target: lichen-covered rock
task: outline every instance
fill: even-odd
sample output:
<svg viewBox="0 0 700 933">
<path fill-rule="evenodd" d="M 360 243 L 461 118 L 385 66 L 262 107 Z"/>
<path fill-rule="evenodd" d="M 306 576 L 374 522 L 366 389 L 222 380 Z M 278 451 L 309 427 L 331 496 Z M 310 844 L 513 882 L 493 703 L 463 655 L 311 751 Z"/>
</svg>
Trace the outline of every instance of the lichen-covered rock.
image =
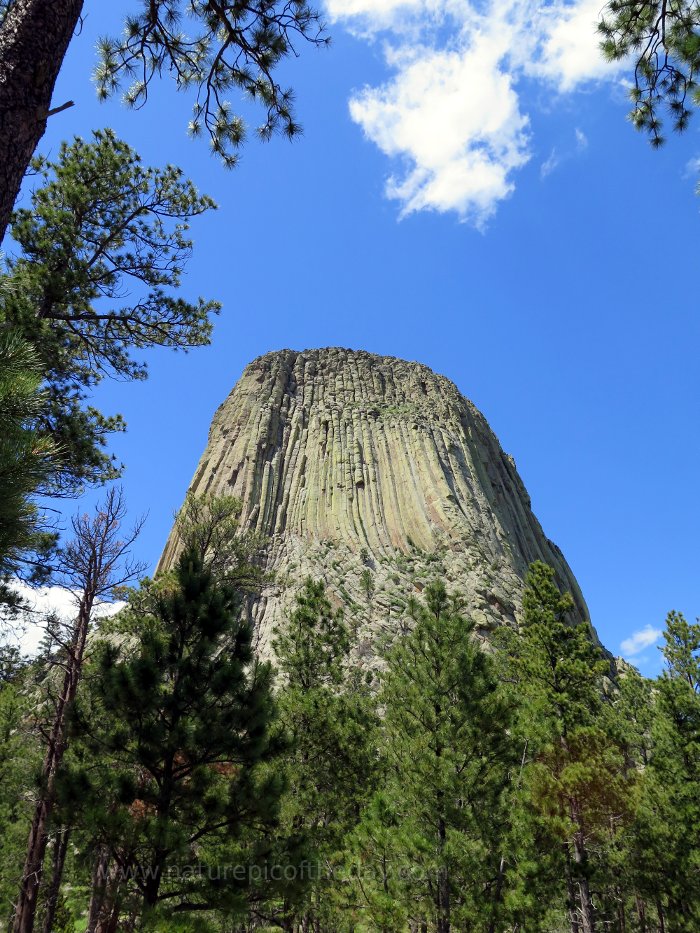
<svg viewBox="0 0 700 933">
<path fill-rule="evenodd" d="M 269 645 L 272 627 L 283 619 L 301 582 L 308 575 L 325 578 L 331 595 L 358 629 L 360 655 L 371 665 L 378 633 L 392 634 L 409 596 L 438 574 L 464 596 L 466 607 L 482 632 L 518 617 L 524 576 L 530 562 L 540 558 L 555 567 L 560 584 L 573 592 L 578 617 L 588 615 L 579 587 L 559 549 L 545 537 L 511 457 L 504 453 L 485 419 L 451 382 L 420 364 L 342 348 L 298 352 L 287 350 L 267 354 L 252 362 L 213 419 L 207 446 L 190 487 L 196 493 L 232 494 L 243 500 L 245 525 L 269 537 L 266 561 L 275 578 L 253 610 L 263 646 Z M 160 569 L 171 564 L 176 546 L 171 538 L 161 559 Z"/>
</svg>

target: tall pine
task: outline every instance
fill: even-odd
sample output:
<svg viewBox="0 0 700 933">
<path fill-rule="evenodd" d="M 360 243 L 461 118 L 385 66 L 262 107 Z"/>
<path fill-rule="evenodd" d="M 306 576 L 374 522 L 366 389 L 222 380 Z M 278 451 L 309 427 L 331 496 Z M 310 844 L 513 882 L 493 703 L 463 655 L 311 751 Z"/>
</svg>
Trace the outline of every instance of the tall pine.
<svg viewBox="0 0 700 933">
<path fill-rule="evenodd" d="M 376 782 L 376 737 L 377 719 L 373 699 L 361 680 L 351 670 L 352 636 L 340 610 L 331 608 L 323 583 L 307 579 L 297 598 L 296 605 L 285 625 L 278 630 L 274 646 L 282 682 L 279 693 L 280 718 L 291 742 L 286 758 L 286 772 L 289 788 L 283 805 L 283 826 L 287 837 L 303 840 L 311 868 L 297 903 L 283 905 L 281 920 L 287 929 L 301 921 L 305 929 L 336 930 L 339 924 L 333 892 L 338 888 L 334 874 L 351 831 Z"/>
<path fill-rule="evenodd" d="M 151 584 L 136 597 L 131 611 L 138 616 L 138 644 L 105 642 L 95 685 L 95 699 L 106 716 L 92 734 L 93 747 L 100 756 L 100 773 L 109 768 L 110 788 L 92 814 L 93 842 L 102 859 L 100 880 L 107 889 L 107 912 L 117 904 L 137 903 L 146 928 L 162 914 L 175 919 L 215 909 L 232 916 L 245 911 L 249 873 L 238 866 L 228 866 L 232 875 L 207 860 L 220 844 L 239 838 L 252 827 L 262 833 L 275 824 L 282 784 L 270 766 L 280 751 L 271 731 L 275 716 L 270 667 L 255 660 L 251 629 L 241 614 L 241 592 L 225 580 L 217 579 L 196 546 L 184 548 L 173 575 Z"/>
<path fill-rule="evenodd" d="M 529 826 L 536 826 L 549 852 L 558 839 L 561 874 L 566 879 L 569 922 L 572 933 L 592 933 L 599 926 L 594 894 L 594 875 L 603 871 L 611 823 L 627 793 L 622 753 L 606 729 L 603 716 L 605 678 L 611 673 L 611 664 L 596 641 L 589 623 L 572 620 L 573 599 L 569 593 L 561 594 L 555 582 L 553 569 L 542 562 L 535 562 L 527 575 L 523 601 L 523 620 L 513 644 L 515 678 L 524 703 L 519 731 L 528 739 L 530 760 L 524 774 L 524 790 L 528 804 L 536 818 Z"/>
<path fill-rule="evenodd" d="M 392 929 L 392 910 L 412 924 L 447 933 L 451 929 L 487 930 L 500 909 L 499 869 L 501 845 L 508 822 L 505 793 L 516 754 L 508 732 L 511 716 L 509 702 L 501 690 L 490 659 L 474 638 L 472 623 L 460 612 L 459 603 L 439 581 L 428 584 L 423 602 L 410 602 L 412 628 L 388 651 L 380 692 L 380 706 L 384 709 L 383 744 L 387 773 L 382 801 L 374 801 L 374 813 L 364 827 L 361 852 L 384 870 L 375 875 L 375 890 L 366 898 L 371 915 L 381 914 L 381 929 Z M 393 840 L 388 836 L 393 825 Z"/>
</svg>

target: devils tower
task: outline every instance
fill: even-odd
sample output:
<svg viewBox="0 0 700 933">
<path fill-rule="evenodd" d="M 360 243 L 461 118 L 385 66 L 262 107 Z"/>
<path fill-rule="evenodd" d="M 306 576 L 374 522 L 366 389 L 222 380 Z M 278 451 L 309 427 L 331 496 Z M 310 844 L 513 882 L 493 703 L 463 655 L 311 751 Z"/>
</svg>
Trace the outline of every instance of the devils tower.
<svg viewBox="0 0 700 933">
<path fill-rule="evenodd" d="M 253 361 L 213 418 L 207 444 L 190 487 L 193 492 L 235 495 L 243 502 L 243 525 L 266 536 L 265 561 L 273 579 L 253 610 L 263 646 L 269 644 L 272 627 L 283 619 L 304 577 L 324 578 L 331 597 L 358 627 L 361 654 L 371 659 L 374 639 L 402 615 L 407 598 L 437 574 L 463 594 L 467 609 L 482 632 L 518 618 L 524 577 L 530 563 L 540 558 L 555 568 L 560 586 L 572 592 L 579 618 L 588 616 L 580 589 L 560 550 L 547 538 L 531 509 L 530 499 L 511 457 L 504 453 L 484 417 L 449 381 L 421 364 L 344 349 L 271 352 Z M 161 559 L 161 569 L 170 565 L 176 545 L 171 537 Z"/>
</svg>

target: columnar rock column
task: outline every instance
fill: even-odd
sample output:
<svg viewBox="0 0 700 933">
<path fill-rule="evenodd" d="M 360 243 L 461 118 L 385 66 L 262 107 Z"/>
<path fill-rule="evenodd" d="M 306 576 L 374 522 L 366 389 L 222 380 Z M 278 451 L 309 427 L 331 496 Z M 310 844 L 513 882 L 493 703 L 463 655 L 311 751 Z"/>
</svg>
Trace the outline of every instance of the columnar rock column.
<svg viewBox="0 0 700 933">
<path fill-rule="evenodd" d="M 263 646 L 269 644 L 272 627 L 283 619 L 302 580 L 308 575 L 325 578 L 331 595 L 359 629 L 361 655 L 371 661 L 378 631 L 391 632 L 411 595 L 437 574 L 462 595 L 481 632 L 518 618 L 524 576 L 530 563 L 539 558 L 555 567 L 560 584 L 573 592 L 578 618 L 588 616 L 580 589 L 560 550 L 544 535 L 512 458 L 504 453 L 482 414 L 449 381 L 421 364 L 331 347 L 321 350 L 273 352 L 252 361 L 213 419 L 207 445 L 190 487 L 196 493 L 233 494 L 242 500 L 244 525 L 268 537 L 265 560 L 275 579 L 253 610 Z M 160 570 L 172 564 L 177 544 L 171 537 L 161 559 Z"/>
</svg>

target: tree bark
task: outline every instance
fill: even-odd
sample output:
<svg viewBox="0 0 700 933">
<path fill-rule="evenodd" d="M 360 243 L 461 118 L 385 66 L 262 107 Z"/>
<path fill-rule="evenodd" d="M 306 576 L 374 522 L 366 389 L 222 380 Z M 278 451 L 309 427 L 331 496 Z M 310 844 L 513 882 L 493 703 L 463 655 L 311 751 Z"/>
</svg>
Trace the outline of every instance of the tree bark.
<svg viewBox="0 0 700 933">
<path fill-rule="evenodd" d="M 64 583 L 80 593 L 77 617 L 65 648 L 64 675 L 61 690 L 56 701 L 47 738 L 47 748 L 42 770 L 42 784 L 37 801 L 30 831 L 25 862 L 12 927 L 13 933 L 33 933 L 39 888 L 48 838 L 49 821 L 55 804 L 57 775 L 68 744 L 67 728 L 68 714 L 75 699 L 82 671 L 84 653 L 94 604 L 116 585 L 125 583 L 142 571 L 139 565 L 128 562 L 121 577 L 116 572 L 140 529 L 140 524 L 123 540 L 118 538 L 125 509 L 121 491 L 113 489 L 109 492 L 103 505 L 98 508 L 95 518 L 91 519 L 86 515 L 75 517 L 72 522 L 76 538 L 63 549 L 61 561 Z"/>
<path fill-rule="evenodd" d="M 657 899 L 656 904 L 657 912 L 659 927 L 659 933 L 665 933 L 665 921 L 663 908 L 660 900 Z"/>
<path fill-rule="evenodd" d="M 446 843 L 446 825 L 444 820 L 440 817 L 438 827 L 438 843 L 441 863 L 438 872 L 436 891 L 437 921 L 436 929 L 437 933 L 450 933 L 450 898 L 448 870 L 444 858 L 444 854 Z"/>
<path fill-rule="evenodd" d="M 646 908 L 645 903 L 639 895 L 635 895 L 635 901 L 636 911 L 639 923 L 639 927 L 640 933 L 647 933 L 646 914 Z"/>
<path fill-rule="evenodd" d="M 120 868 L 116 862 L 111 856 L 107 847 L 103 846 L 99 852 L 94 867 L 86 933 L 115 933 L 119 926 L 119 919 L 121 911 L 121 896 L 120 889 L 121 881 Z"/>
<path fill-rule="evenodd" d="M 18 193 L 33 154 L 46 129 L 55 83 L 69 44 L 79 20 L 85 0 L 14 0 L 0 26 L 0 243 L 4 238 Z"/>
<path fill-rule="evenodd" d="M 102 907 L 101 913 L 95 927 L 95 933 L 116 933 L 120 928 L 120 921 L 122 902 L 122 897 L 120 885 L 120 881 L 116 865 L 114 865 L 109 877 L 107 891 L 107 895 Z"/>
<path fill-rule="evenodd" d="M 109 852 L 106 847 L 102 847 L 99 852 L 94 865 L 86 931 L 86 933 L 96 933 L 98 921 L 101 915 L 107 893 L 108 883 L 108 875 L 110 860 Z"/>
<path fill-rule="evenodd" d="M 69 840 L 71 831 L 69 826 L 58 833 L 54 846 L 52 880 L 46 900 L 46 907 L 43 925 L 43 933 L 52 933 L 55 916 L 63 875 Z"/>
<path fill-rule="evenodd" d="M 580 827 L 574 834 L 573 845 L 574 862 L 577 870 L 577 876 L 575 880 L 579 895 L 580 913 L 582 933 L 595 933 L 595 923 L 593 905 L 586 870 L 587 855 L 582 831 Z M 580 819 L 576 819 L 578 815 L 574 807 L 574 818 L 581 827 Z"/>
<path fill-rule="evenodd" d="M 59 696 L 42 771 L 43 785 L 36 805 L 28 842 L 27 853 L 20 885 L 20 893 L 13 924 L 13 933 L 33 933 L 38 894 L 48 839 L 48 824 L 55 803 L 57 774 L 67 746 L 66 735 L 67 715 L 76 695 L 81 672 L 83 655 L 95 596 L 94 590 L 86 590 L 81 598 L 74 638 L 70 648 L 61 692 Z"/>
<path fill-rule="evenodd" d="M 571 868 L 571 856 L 568 843 L 565 848 L 566 871 L 567 891 L 567 911 L 571 933 L 580 933 L 580 927 L 576 905 L 576 898 Z"/>
</svg>

